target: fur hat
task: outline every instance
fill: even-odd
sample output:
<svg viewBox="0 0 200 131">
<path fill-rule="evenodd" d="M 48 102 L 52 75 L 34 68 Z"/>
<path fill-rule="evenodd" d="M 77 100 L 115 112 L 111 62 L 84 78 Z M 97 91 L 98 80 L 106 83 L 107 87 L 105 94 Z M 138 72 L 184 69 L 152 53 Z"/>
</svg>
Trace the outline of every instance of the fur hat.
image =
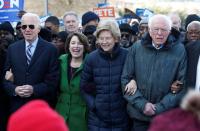
<svg viewBox="0 0 200 131">
<path fill-rule="evenodd" d="M 200 127 L 200 92 L 192 90 L 185 96 L 181 104 L 181 108 L 172 109 L 172 110 L 157 116 L 154 118 L 151 124 L 149 131 L 199 131 Z"/>
<path fill-rule="evenodd" d="M 97 20 L 100 21 L 99 16 L 93 12 L 91 11 L 89 11 L 85 13 L 82 15 L 82 26 L 86 25 L 87 23 L 93 20 Z"/>
<path fill-rule="evenodd" d="M 10 119 L 9 119 L 7 131 L 68 131 L 68 129 L 64 120 L 59 114 L 49 107 L 49 106 L 45 101 L 41 100 L 33 100 L 23 106 L 11 115 Z"/>
<path fill-rule="evenodd" d="M 0 24 L 0 30 L 8 31 L 9 32 L 14 36 L 14 30 L 11 24 L 9 24 L 11 23 L 7 21 Z"/>
</svg>

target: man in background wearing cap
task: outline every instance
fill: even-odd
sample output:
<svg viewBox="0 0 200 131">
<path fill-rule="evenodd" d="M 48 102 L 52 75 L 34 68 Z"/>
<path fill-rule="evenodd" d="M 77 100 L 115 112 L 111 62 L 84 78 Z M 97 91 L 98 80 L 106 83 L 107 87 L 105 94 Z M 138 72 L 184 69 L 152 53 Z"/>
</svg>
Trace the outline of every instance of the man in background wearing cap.
<svg viewBox="0 0 200 131">
<path fill-rule="evenodd" d="M 121 46 L 125 48 L 130 48 L 128 47 L 132 46 L 133 42 L 132 41 L 133 38 L 132 37 L 136 36 L 136 32 L 133 30 L 132 29 L 130 25 L 126 23 L 122 24 L 119 25 L 119 26 L 121 33 L 121 38 L 120 42 L 119 42 Z"/>
<path fill-rule="evenodd" d="M 12 26 L 9 22 L 5 22 L 1 24 L 0 25 L 0 131 L 4 131 L 5 129 L 8 116 L 9 102 L 8 98 L 9 98 L 6 94 L 2 87 L 3 87 L 3 80 L 4 76 L 3 69 L 5 62 L 7 50 L 8 46 L 14 42 L 14 30 Z"/>
<path fill-rule="evenodd" d="M 35 99 L 41 99 L 46 100 L 49 104 L 53 106 L 54 102 L 56 101 L 55 97 L 58 83 L 59 75 L 58 64 L 57 60 L 58 56 L 56 47 L 39 37 L 38 34 L 40 31 L 40 20 L 38 14 L 27 13 L 23 15 L 21 20 L 22 24 L 21 28 L 23 33 L 24 39 L 12 44 L 8 49 L 7 54 L 6 62 L 4 70 L 5 72 L 11 69 L 13 75 L 14 81 L 6 80 L 4 82 L 4 88 L 6 92 L 9 96 L 11 104 L 10 105 L 10 112 L 14 112 L 23 105 L 28 102 Z"/>
<path fill-rule="evenodd" d="M 83 32 L 84 32 L 84 31 L 86 27 L 86 26 L 91 25 L 96 26 L 96 28 L 98 24 L 100 20 L 100 19 L 98 15 L 91 11 L 89 11 L 85 13 L 82 15 L 82 26 L 83 30 L 82 28 Z"/>
</svg>

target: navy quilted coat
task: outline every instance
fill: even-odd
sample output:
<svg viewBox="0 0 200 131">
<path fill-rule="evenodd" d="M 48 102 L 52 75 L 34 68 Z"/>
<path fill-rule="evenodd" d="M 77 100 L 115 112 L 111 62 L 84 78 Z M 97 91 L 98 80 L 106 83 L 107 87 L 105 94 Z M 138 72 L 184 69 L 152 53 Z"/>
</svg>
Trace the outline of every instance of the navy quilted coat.
<svg viewBox="0 0 200 131">
<path fill-rule="evenodd" d="M 114 48 L 112 53 L 105 53 L 102 49 L 98 49 L 94 51 L 88 55 L 85 61 L 81 78 L 81 91 L 83 96 L 86 101 L 88 108 L 89 106 L 88 127 L 88 131 L 127 131 L 128 125 L 128 118 L 126 108 L 126 102 L 123 97 L 120 79 L 127 52 L 126 50 L 121 48 L 117 43 Z"/>
</svg>

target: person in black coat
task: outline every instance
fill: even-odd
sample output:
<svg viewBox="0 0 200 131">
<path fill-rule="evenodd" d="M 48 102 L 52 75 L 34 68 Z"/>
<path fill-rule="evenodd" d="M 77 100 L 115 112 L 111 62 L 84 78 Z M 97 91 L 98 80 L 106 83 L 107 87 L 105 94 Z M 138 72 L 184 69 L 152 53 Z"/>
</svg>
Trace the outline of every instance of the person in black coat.
<svg viewBox="0 0 200 131">
<path fill-rule="evenodd" d="M 195 42 L 191 42 L 186 45 L 187 56 L 188 58 L 187 68 L 186 79 L 186 83 L 187 87 L 194 88 L 195 88 L 196 80 L 197 70 L 197 66 L 200 54 L 200 41 L 193 41 Z"/>
<path fill-rule="evenodd" d="M 12 26 L 9 21 L 8 23 L 7 21 L 0 24 L 0 131 L 5 131 L 6 129 L 7 121 L 9 113 L 8 111 L 9 105 L 9 100 L 7 95 L 6 94 L 4 89 L 3 88 L 3 83 L 4 73 L 3 69 L 5 62 L 7 50 L 8 46 L 12 44 L 14 41 L 14 30 Z"/>
<path fill-rule="evenodd" d="M 25 40 L 20 40 L 8 47 L 7 56 L 4 70 L 5 72 L 11 70 L 13 75 L 13 80 L 4 80 L 4 88 L 6 92 L 9 96 L 11 104 L 10 111 L 13 112 L 29 101 L 36 99 L 41 99 L 46 100 L 49 104 L 53 106 L 55 99 L 56 92 L 59 78 L 59 72 L 57 59 L 58 57 L 58 53 L 56 47 L 52 44 L 37 36 L 40 30 L 40 20 L 38 15 L 31 13 L 27 13 L 23 15 L 21 20 L 22 24 L 21 29 L 22 27 L 22 32 Z"/>
</svg>

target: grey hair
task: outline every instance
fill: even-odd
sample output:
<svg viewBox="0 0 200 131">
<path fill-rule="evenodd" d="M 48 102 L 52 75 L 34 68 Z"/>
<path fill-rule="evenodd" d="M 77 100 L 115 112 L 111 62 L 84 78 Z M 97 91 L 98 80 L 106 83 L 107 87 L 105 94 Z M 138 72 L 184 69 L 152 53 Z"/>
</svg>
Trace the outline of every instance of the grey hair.
<svg viewBox="0 0 200 131">
<path fill-rule="evenodd" d="M 63 17 L 63 21 L 64 21 L 66 16 L 70 15 L 75 16 L 75 17 L 77 20 L 78 22 L 79 20 L 77 13 L 73 11 L 68 11 L 67 13 L 66 11 Z"/>
<path fill-rule="evenodd" d="M 189 27 L 193 25 L 196 25 L 200 27 L 200 22 L 198 21 L 193 21 L 189 23 L 187 27 L 187 32 L 189 28 Z"/>
<path fill-rule="evenodd" d="M 171 20 L 168 16 L 161 14 L 157 14 L 153 16 L 149 19 L 148 26 L 151 30 L 151 26 L 152 27 L 154 21 L 156 20 L 159 21 L 161 19 L 165 20 L 169 30 L 171 30 L 172 25 L 172 21 Z"/>
<path fill-rule="evenodd" d="M 35 24 L 37 24 L 39 28 L 41 28 L 40 23 L 41 25 L 40 19 L 38 15 L 34 13 L 26 13 L 22 16 L 21 21 L 22 24 L 23 22 L 25 17 L 34 17 L 35 18 L 37 23 Z"/>
<path fill-rule="evenodd" d="M 100 21 L 100 22 L 97 27 L 96 32 L 95 30 L 94 35 L 98 38 L 99 35 L 101 31 L 106 30 L 112 31 L 111 32 L 114 38 L 117 38 L 115 39 L 119 40 L 121 36 L 121 32 L 120 31 L 119 26 L 115 20 L 104 20 Z"/>
<path fill-rule="evenodd" d="M 172 12 L 168 14 L 169 19 L 170 18 L 174 16 L 174 17 L 178 18 L 178 19 L 181 24 L 181 19 L 179 14 L 175 12 Z"/>
</svg>

